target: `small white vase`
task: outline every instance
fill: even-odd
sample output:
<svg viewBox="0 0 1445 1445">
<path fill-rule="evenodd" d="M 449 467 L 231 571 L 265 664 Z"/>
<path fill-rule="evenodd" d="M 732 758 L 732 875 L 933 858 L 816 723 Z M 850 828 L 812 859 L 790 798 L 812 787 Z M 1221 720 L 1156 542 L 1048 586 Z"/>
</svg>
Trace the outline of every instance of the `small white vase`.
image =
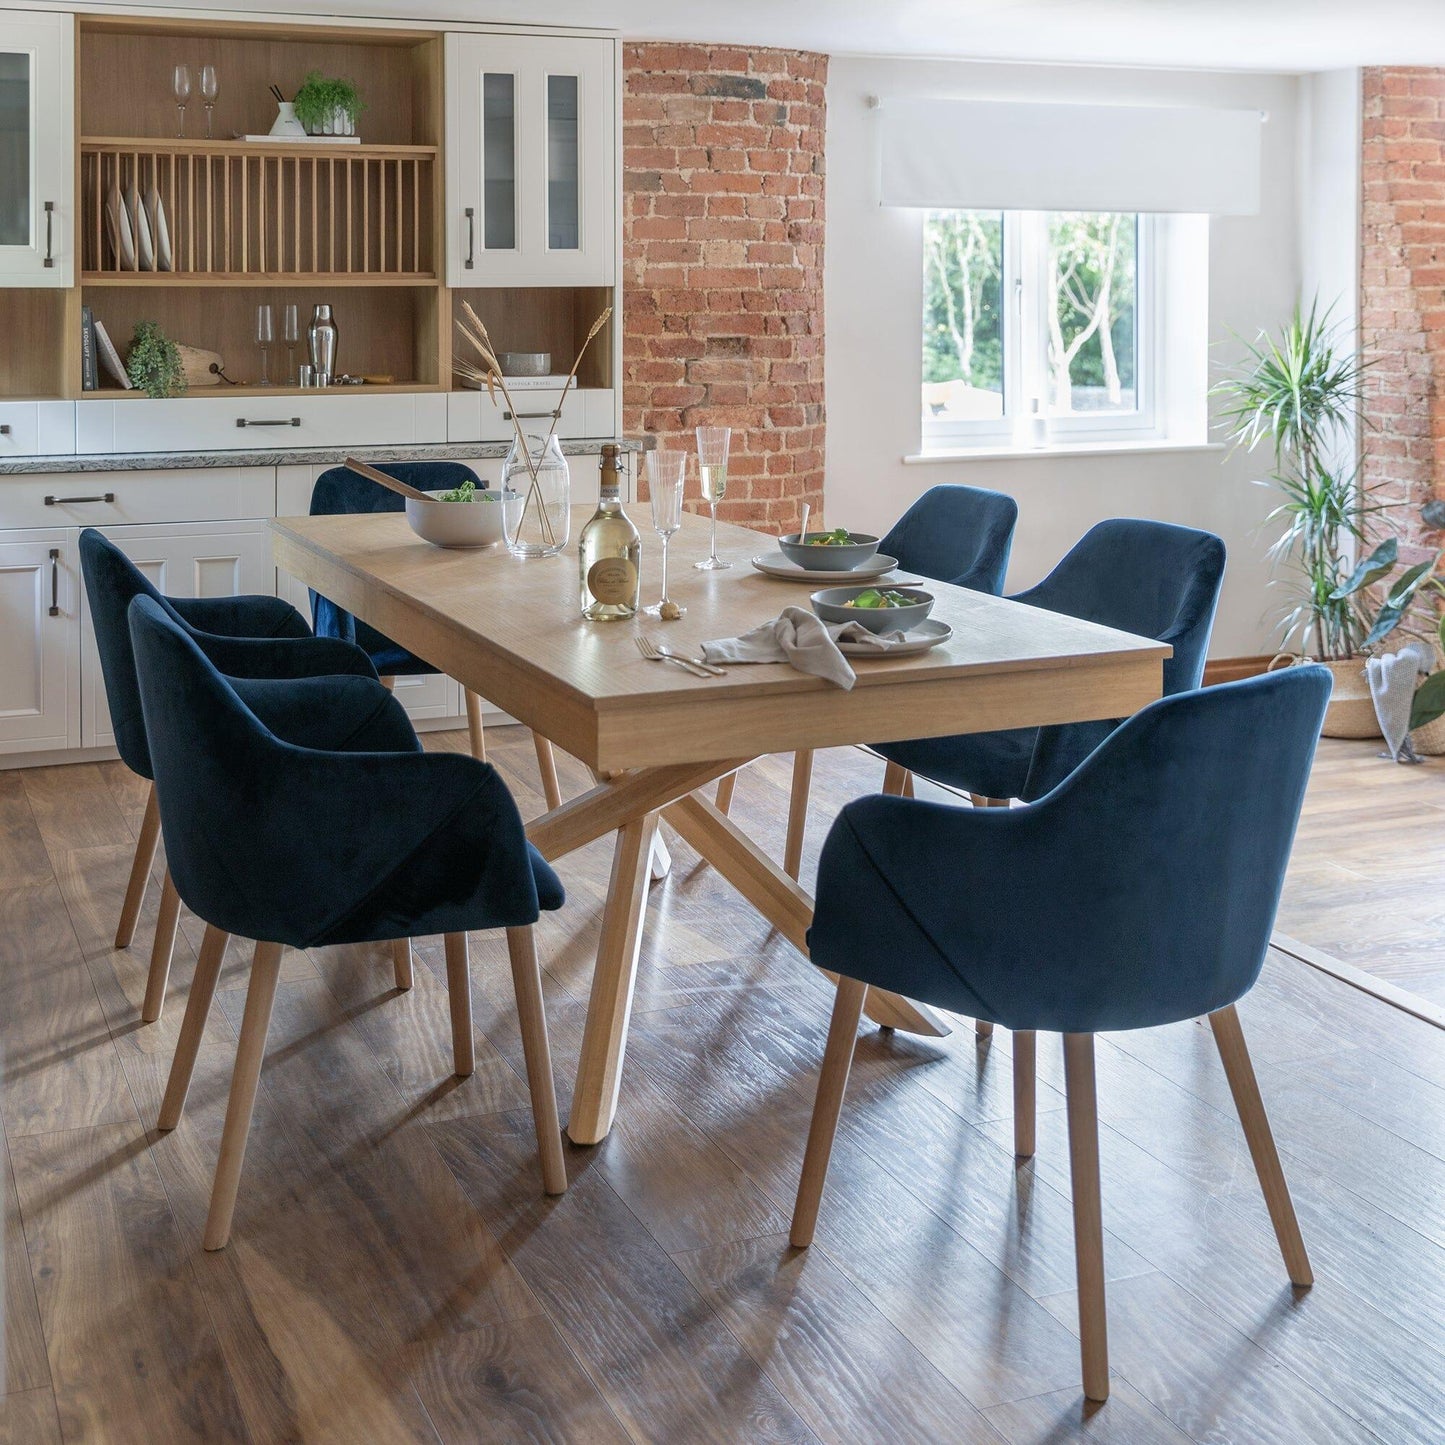
<svg viewBox="0 0 1445 1445">
<path fill-rule="evenodd" d="M 289 102 L 279 102 L 278 107 L 278 115 L 270 130 L 269 134 L 280 137 L 298 137 L 306 135 L 305 129 L 297 119 L 294 110 L 294 104 Z"/>
</svg>

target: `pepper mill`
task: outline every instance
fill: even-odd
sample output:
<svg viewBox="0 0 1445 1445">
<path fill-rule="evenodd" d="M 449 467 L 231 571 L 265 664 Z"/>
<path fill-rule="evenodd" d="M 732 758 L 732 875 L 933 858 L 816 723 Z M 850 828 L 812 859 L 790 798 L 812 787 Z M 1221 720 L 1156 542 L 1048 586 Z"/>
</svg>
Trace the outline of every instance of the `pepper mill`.
<svg viewBox="0 0 1445 1445">
<path fill-rule="evenodd" d="M 329 386 L 333 382 L 338 344 L 338 329 L 332 317 L 332 307 L 328 304 L 315 304 L 313 316 L 307 331 L 310 361 L 314 371 L 314 385 L 318 387 Z"/>
</svg>

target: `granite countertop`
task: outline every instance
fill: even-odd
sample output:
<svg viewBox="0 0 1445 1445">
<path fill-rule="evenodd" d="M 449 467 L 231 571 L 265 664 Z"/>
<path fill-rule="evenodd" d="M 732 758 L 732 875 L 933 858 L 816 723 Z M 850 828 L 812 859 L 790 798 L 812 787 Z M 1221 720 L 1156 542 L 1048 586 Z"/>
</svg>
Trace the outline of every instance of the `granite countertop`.
<svg viewBox="0 0 1445 1445">
<path fill-rule="evenodd" d="M 228 467 L 336 464 L 351 456 L 368 462 L 446 460 L 505 457 L 510 449 L 510 441 L 488 442 L 435 443 L 344 448 L 273 449 L 151 453 L 106 453 L 35 456 L 0 459 L 0 475 L 55 473 L 62 474 L 138 470 L 193 469 Z M 647 451 L 652 439 L 597 438 L 561 440 L 564 455 L 595 454 L 601 446 L 611 441 L 627 452 Z"/>
</svg>

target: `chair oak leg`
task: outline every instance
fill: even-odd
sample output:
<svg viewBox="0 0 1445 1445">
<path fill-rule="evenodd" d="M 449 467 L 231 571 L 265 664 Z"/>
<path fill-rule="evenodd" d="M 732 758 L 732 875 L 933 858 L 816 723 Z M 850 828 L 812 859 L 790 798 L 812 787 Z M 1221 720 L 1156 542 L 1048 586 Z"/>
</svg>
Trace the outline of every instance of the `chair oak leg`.
<svg viewBox="0 0 1445 1445">
<path fill-rule="evenodd" d="M 894 762 L 886 762 L 882 791 L 885 795 L 896 796 L 907 796 L 911 781 L 909 770 Z"/>
<path fill-rule="evenodd" d="M 480 696 L 465 687 L 463 690 L 469 737 L 469 746 L 472 757 L 479 761 L 487 761 L 481 702 Z"/>
<path fill-rule="evenodd" d="M 731 804 L 737 781 L 738 773 L 735 771 L 724 776 L 718 780 L 714 803 L 715 807 L 726 816 L 730 811 Z"/>
<path fill-rule="evenodd" d="M 392 939 L 391 946 L 395 986 L 399 991 L 409 991 L 414 985 L 413 959 L 410 938 Z"/>
<path fill-rule="evenodd" d="M 548 812 L 554 810 L 561 806 L 561 796 L 553 744 L 543 736 L 534 732 L 533 740 L 541 781 Z"/>
<path fill-rule="evenodd" d="M 1313 1285 L 1312 1271 L 1236 1009 L 1232 1005 L 1209 1015 L 1209 1020 L 1291 1283 L 1302 1288 Z"/>
<path fill-rule="evenodd" d="M 162 1131 L 173 1130 L 180 1121 L 229 938 L 228 934 L 212 925 L 207 925 L 199 953 L 173 1061 L 157 1121 L 157 1128 Z"/>
<path fill-rule="evenodd" d="M 1094 1051 L 1093 1034 L 1064 1034 L 1064 1044 L 1067 1106 L 1083 1382 L 1086 1399 L 1101 1402 L 1109 1397 L 1109 1376 Z"/>
<path fill-rule="evenodd" d="M 787 875 L 797 881 L 800 871 L 814 758 L 814 750 L 800 750 L 795 752 L 783 866 Z"/>
<path fill-rule="evenodd" d="M 1034 1156 L 1036 1149 L 1036 1031 L 1014 1031 L 1012 1068 L 1013 1074 L 1014 1135 L 1016 1157 L 1026 1159 Z"/>
<path fill-rule="evenodd" d="M 791 1245 L 806 1249 L 813 1241 L 821 1198 L 856 1042 L 857 1030 L 868 985 L 846 977 L 839 978 L 790 1232 Z"/>
<path fill-rule="evenodd" d="M 387 690 L 394 692 L 396 680 L 395 676 L 389 675 L 383 675 L 379 677 L 380 684 Z"/>
<path fill-rule="evenodd" d="M 138 916 L 143 902 L 159 841 L 160 823 L 156 790 L 153 781 L 149 787 L 143 818 L 138 836 L 131 871 L 115 938 L 115 948 L 122 949 L 129 947 L 133 939 Z"/>
<path fill-rule="evenodd" d="M 568 1184 L 564 1159 L 534 930 L 531 926 L 508 928 L 507 941 L 545 1192 L 553 1196 L 565 1193 Z"/>
<path fill-rule="evenodd" d="M 444 940 L 448 991 L 453 1038 L 454 1072 L 459 1077 L 469 1077 L 475 1070 L 475 1053 L 468 942 L 467 934 L 459 932 L 445 935 Z"/>
<path fill-rule="evenodd" d="M 142 1020 L 147 1023 L 157 1021 L 161 1016 L 178 926 L 180 899 L 168 867 L 164 878 L 142 1010 Z"/>
<path fill-rule="evenodd" d="M 281 963 L 282 945 L 258 940 L 255 949 L 215 1179 L 203 1239 L 204 1249 L 211 1251 L 224 1248 L 228 1243 Z"/>
</svg>

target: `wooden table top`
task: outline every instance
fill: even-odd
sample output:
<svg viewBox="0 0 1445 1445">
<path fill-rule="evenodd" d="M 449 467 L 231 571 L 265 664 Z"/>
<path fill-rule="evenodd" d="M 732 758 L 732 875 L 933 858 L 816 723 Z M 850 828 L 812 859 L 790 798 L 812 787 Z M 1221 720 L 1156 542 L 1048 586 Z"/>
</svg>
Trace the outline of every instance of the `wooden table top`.
<svg viewBox="0 0 1445 1445">
<path fill-rule="evenodd" d="M 562 557 L 521 561 L 501 550 L 439 550 L 413 535 L 401 513 L 287 518 L 273 522 L 277 565 L 593 766 L 605 770 L 1130 714 L 1159 695 L 1168 645 L 938 582 L 927 585 L 937 598 L 933 614 L 955 630 L 948 644 L 907 658 L 851 659 L 859 679 L 850 693 L 780 664 L 734 666 L 724 678 L 705 681 L 639 656 L 633 636 L 643 629 L 678 650 L 694 653 L 704 639 L 739 635 L 792 605 L 808 608 L 809 586 L 769 578 L 750 567 L 751 557 L 776 552 L 772 537 L 719 523 L 718 550 L 735 565 L 727 571 L 696 572 L 692 564 L 708 553 L 708 521 L 689 515 L 671 543 L 670 592 L 688 610 L 683 620 L 588 623 L 579 614 L 576 539 L 592 508 L 574 508 L 571 543 Z M 645 506 L 627 509 L 643 538 L 643 602 L 657 600 L 661 550 Z"/>
</svg>

